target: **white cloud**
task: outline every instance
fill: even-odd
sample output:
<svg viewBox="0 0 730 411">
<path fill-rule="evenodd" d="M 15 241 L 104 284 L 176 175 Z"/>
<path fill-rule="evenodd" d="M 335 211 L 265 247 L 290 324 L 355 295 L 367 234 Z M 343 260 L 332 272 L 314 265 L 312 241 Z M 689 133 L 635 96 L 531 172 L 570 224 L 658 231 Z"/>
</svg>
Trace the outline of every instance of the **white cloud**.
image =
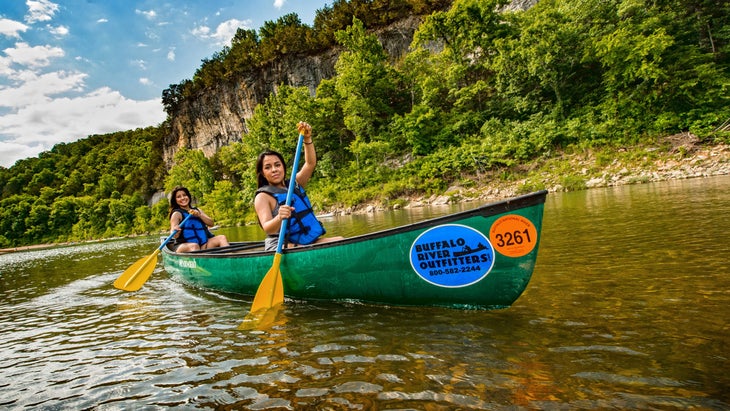
<svg viewBox="0 0 730 411">
<path fill-rule="evenodd" d="M 36 156 L 43 151 L 48 151 L 41 145 L 30 146 L 11 142 L 0 141 L 0 166 L 8 168 L 14 164 L 18 160 Z"/>
<path fill-rule="evenodd" d="M 168 61 L 175 61 L 176 56 L 175 52 L 175 48 L 171 48 L 168 52 L 166 57 Z"/>
<path fill-rule="evenodd" d="M 58 5 L 47 0 L 27 0 L 26 4 L 28 7 L 28 13 L 25 17 L 25 22 L 32 23 L 40 21 L 48 21 L 52 19 L 55 13 L 59 9 Z"/>
<path fill-rule="evenodd" d="M 149 39 L 154 41 L 159 40 L 160 37 L 159 34 L 152 29 L 148 29 L 146 30 L 145 31 L 145 36 Z"/>
<path fill-rule="evenodd" d="M 275 8 L 280 9 L 282 8 L 285 3 L 285 0 L 275 0 L 273 5 L 274 5 Z"/>
<path fill-rule="evenodd" d="M 227 43 L 233 38 L 236 32 L 239 27 L 246 27 L 252 24 L 250 20 L 246 21 L 242 21 L 235 19 L 231 19 L 222 23 L 217 27 L 216 31 L 212 36 L 217 39 L 220 44 Z"/>
<path fill-rule="evenodd" d="M 72 142 L 90 135 L 108 133 L 158 125 L 166 118 L 159 98 L 141 101 L 127 99 L 119 92 L 107 87 L 88 92 L 85 83 L 89 75 L 80 71 L 52 69 L 53 60 L 66 56 L 63 49 L 49 45 L 31 46 L 24 42 L 18 42 L 13 46 L 0 51 L 0 141 L 0 166 L 10 167 L 18 160 L 35 156 L 61 142 Z M 149 79 L 143 78 L 139 82 L 144 85 L 153 85 Z M 143 68 L 147 65 L 142 59 L 134 62 Z"/>
<path fill-rule="evenodd" d="M 109 20 L 105 18 L 101 18 L 97 20 L 96 23 L 107 23 Z"/>
<path fill-rule="evenodd" d="M 64 26 L 59 26 L 55 27 L 49 27 L 49 30 L 54 36 L 59 37 L 63 37 L 69 34 L 69 30 L 68 27 Z"/>
<path fill-rule="evenodd" d="M 8 77 L 12 75 L 15 71 L 11 68 L 12 62 L 9 58 L 7 58 L 0 56 L 0 76 Z"/>
<path fill-rule="evenodd" d="M 139 83 L 143 85 L 153 85 L 153 83 L 149 78 L 143 77 L 139 79 Z"/>
<path fill-rule="evenodd" d="M 251 24 L 251 20 L 247 20 L 243 21 L 235 19 L 230 19 L 219 24 L 214 32 L 211 33 L 211 29 L 207 26 L 199 26 L 193 29 L 191 33 L 196 36 L 205 39 L 213 39 L 217 45 L 224 45 L 228 44 L 235 34 L 239 27 L 248 28 Z"/>
<path fill-rule="evenodd" d="M 79 72 L 63 72 L 65 71 L 52 72 L 39 75 L 31 71 L 19 71 L 15 76 L 19 83 L 13 87 L 8 87 L 0 88 L 0 107 L 6 107 L 15 110 L 19 110 L 32 105 L 39 104 L 45 104 L 51 100 L 51 96 L 55 96 L 70 92 L 79 92 L 83 90 L 84 82 L 87 75 Z M 0 136 L 4 133 L 0 127 Z"/>
<path fill-rule="evenodd" d="M 28 28 L 28 26 L 20 22 L 3 18 L 0 18 L 0 35 L 20 39 L 20 35 L 19 32 L 25 32 Z"/>
<path fill-rule="evenodd" d="M 0 67 L 6 66 L 10 67 L 15 64 L 19 65 L 28 66 L 32 68 L 41 68 L 49 65 L 51 58 L 62 57 L 65 55 L 64 51 L 60 48 L 47 45 L 43 46 L 30 46 L 24 42 L 15 43 L 15 48 L 7 48 L 2 51 L 7 57 L 0 56 Z M 8 62 L 3 64 L 2 60 L 6 60 Z M 0 69 L 0 74 L 6 75 Z"/>
<path fill-rule="evenodd" d="M 147 64 L 145 60 L 137 59 L 139 60 L 133 60 L 131 63 L 131 64 L 136 66 L 142 70 L 146 70 L 147 68 Z"/>
<path fill-rule="evenodd" d="M 195 36 L 205 38 L 209 38 L 210 28 L 206 26 L 197 26 L 190 32 Z"/>
<path fill-rule="evenodd" d="M 147 18 L 149 20 L 150 20 L 154 19 L 157 15 L 157 13 L 153 10 L 149 10 L 145 11 L 137 9 L 135 11 L 136 14 L 140 14 Z"/>
<path fill-rule="evenodd" d="M 105 87 L 80 96 L 60 98 L 22 107 L 15 112 L 0 117 L 0 136 L 11 138 L 0 141 L 0 165 L 10 167 L 19 159 L 36 156 L 42 151 L 50 150 L 57 143 L 74 141 L 95 134 L 102 134 L 133 129 L 144 126 L 152 126 L 160 124 L 166 117 L 159 99 L 140 101 L 131 100 L 124 97 L 118 92 Z"/>
</svg>

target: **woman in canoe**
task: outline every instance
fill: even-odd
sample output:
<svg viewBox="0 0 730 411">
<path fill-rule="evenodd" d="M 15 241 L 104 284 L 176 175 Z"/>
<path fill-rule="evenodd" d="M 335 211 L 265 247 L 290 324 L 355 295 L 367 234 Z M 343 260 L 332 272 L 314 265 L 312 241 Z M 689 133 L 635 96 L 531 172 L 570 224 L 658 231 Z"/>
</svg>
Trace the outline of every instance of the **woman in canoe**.
<svg viewBox="0 0 730 411">
<path fill-rule="evenodd" d="M 172 247 L 175 252 L 186 252 L 209 249 L 215 247 L 228 246 L 229 244 L 226 235 L 213 235 L 208 228 L 214 226 L 214 220 L 198 208 L 192 206 L 191 201 L 192 197 L 188 189 L 184 187 L 177 187 L 171 192 L 170 203 L 170 221 L 171 231 L 176 231 L 175 241 Z M 180 224 L 189 213 L 192 216 L 181 226 Z"/>
<path fill-rule="evenodd" d="M 286 178 L 287 173 L 285 161 L 280 153 L 269 150 L 263 152 L 259 155 L 256 166 L 258 185 L 254 201 L 255 209 L 261 226 L 266 233 L 265 250 L 276 250 L 281 224 L 284 219 L 290 219 L 287 228 L 286 235 L 289 245 L 304 245 L 338 240 L 344 237 L 321 237 L 327 232 L 315 216 L 308 198 L 304 190 L 314 171 L 317 159 L 313 143 L 311 126 L 305 122 L 299 122 L 297 126 L 298 132 L 304 136 L 303 142 L 305 163 L 296 174 L 296 183 L 290 206 L 285 205 L 289 182 Z"/>
</svg>

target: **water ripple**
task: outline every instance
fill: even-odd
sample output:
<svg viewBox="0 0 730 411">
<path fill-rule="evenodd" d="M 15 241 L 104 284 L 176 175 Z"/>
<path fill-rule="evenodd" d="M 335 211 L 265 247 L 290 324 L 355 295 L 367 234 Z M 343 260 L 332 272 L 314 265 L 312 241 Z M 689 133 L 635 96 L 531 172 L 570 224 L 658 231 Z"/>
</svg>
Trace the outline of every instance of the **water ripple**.
<svg viewBox="0 0 730 411">
<path fill-rule="evenodd" d="M 526 293 L 510 309 L 487 311 L 381 307 L 342 303 L 287 303 L 272 329 L 244 332 L 236 330 L 251 304 L 251 298 L 189 288 L 173 282 L 159 265 L 143 288 L 135 293 L 120 292 L 110 285 L 126 267 L 153 249 L 151 240 L 127 240 L 0 256 L 0 408 L 12 410 L 37 409 L 186 409 L 329 409 L 333 410 L 414 409 L 515 410 L 538 409 L 685 409 L 730 410 L 728 360 L 730 284 L 727 242 L 730 180 L 723 185 L 685 183 L 674 191 L 650 186 L 549 196 L 538 265 Z M 362 224 L 382 223 L 370 216 Z"/>
</svg>

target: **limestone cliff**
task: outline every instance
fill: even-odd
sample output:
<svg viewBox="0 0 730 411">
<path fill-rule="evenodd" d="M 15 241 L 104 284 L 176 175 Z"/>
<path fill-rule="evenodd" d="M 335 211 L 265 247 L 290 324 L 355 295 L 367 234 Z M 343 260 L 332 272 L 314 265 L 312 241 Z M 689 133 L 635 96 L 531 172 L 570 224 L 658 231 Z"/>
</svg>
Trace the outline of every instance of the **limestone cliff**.
<svg viewBox="0 0 730 411">
<path fill-rule="evenodd" d="M 171 166 L 175 152 L 182 147 L 202 150 L 206 157 L 210 157 L 222 147 L 240 140 L 247 131 L 245 121 L 253 115 L 255 107 L 262 102 L 282 84 L 294 86 L 307 86 L 313 96 L 321 80 L 335 76 L 334 67 L 341 49 L 332 49 L 318 55 L 302 56 L 288 56 L 268 64 L 256 72 L 205 90 L 194 98 L 187 99 L 180 105 L 176 114 L 170 121 L 171 129 L 164 142 L 163 157 L 166 163 Z M 412 17 L 393 24 L 377 33 L 381 43 L 392 59 L 396 59 L 404 54 L 409 48 L 414 32 L 421 20 L 417 17 Z"/>
</svg>

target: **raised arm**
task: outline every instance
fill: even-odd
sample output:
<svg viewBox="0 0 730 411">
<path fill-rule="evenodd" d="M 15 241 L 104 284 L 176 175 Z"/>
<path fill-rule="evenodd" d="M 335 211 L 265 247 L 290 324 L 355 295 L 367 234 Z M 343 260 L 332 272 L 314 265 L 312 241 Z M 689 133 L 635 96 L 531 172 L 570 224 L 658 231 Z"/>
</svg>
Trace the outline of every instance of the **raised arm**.
<svg viewBox="0 0 730 411">
<path fill-rule="evenodd" d="M 305 162 L 301 169 L 297 172 L 296 179 L 297 183 L 302 186 L 306 186 L 314 171 L 317 161 L 317 157 L 312 138 L 312 128 L 307 122 L 299 122 L 297 125 L 298 132 L 304 136 L 303 143 L 304 158 Z"/>
</svg>

